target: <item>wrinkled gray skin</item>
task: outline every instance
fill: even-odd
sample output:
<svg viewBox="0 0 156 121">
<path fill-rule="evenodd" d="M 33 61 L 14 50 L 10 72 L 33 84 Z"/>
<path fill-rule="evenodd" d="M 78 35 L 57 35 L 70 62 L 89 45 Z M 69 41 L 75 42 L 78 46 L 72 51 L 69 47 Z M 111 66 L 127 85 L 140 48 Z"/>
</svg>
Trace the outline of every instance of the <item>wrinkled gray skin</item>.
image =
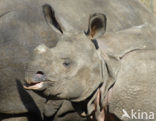
<svg viewBox="0 0 156 121">
<path fill-rule="evenodd" d="M 0 51 L 1 55 L 0 60 L 0 99 L 0 113 L 11 114 L 20 114 L 20 116 L 25 116 L 29 115 L 29 117 L 34 118 L 38 117 L 37 121 L 40 120 L 40 115 L 52 116 L 63 102 L 47 101 L 43 98 L 39 96 L 35 93 L 31 91 L 27 91 L 25 92 L 18 81 L 24 80 L 24 75 L 25 67 L 32 56 L 32 52 L 35 47 L 40 44 L 43 43 L 49 47 L 53 47 L 56 43 L 59 35 L 49 27 L 46 23 L 43 15 L 41 6 L 45 4 L 45 1 L 37 0 L 29 1 L 31 0 L 1 0 L 0 3 Z M 101 12 L 107 14 L 108 23 L 108 27 L 107 31 L 116 31 L 128 28 L 134 25 L 140 25 L 146 22 L 149 23 L 153 23 L 153 15 L 141 5 L 138 1 L 120 0 L 119 1 L 113 0 L 98 0 L 100 1 L 86 0 L 84 3 L 84 0 L 71 0 L 65 1 L 59 0 L 55 1 L 49 0 L 47 2 L 53 7 L 59 20 L 62 25 L 62 29 L 69 31 L 73 31 L 86 30 L 87 26 L 87 17 L 90 13 L 97 12 Z M 0 115 L 1 119 L 4 115 Z M 71 110 L 70 107 L 69 105 L 69 110 Z"/>
<path fill-rule="evenodd" d="M 78 102 L 86 100 L 91 94 L 95 94 L 93 96 L 86 106 L 88 111 L 83 113 L 81 112 L 83 116 L 85 115 L 89 115 L 95 110 L 95 119 L 98 121 L 104 121 L 104 108 L 107 108 L 106 104 L 109 104 L 109 113 L 113 114 L 122 120 L 129 120 L 131 119 L 122 118 L 122 109 L 124 109 L 130 114 L 131 109 L 138 110 L 145 112 L 152 112 L 156 113 L 156 108 L 155 104 L 156 96 L 156 88 L 155 90 L 156 82 L 156 44 L 155 37 L 156 39 L 155 31 L 156 33 L 155 24 L 146 23 L 142 25 L 133 27 L 122 31 L 111 33 L 106 33 L 103 37 L 102 35 L 106 29 L 106 19 L 105 15 L 99 13 L 90 15 L 92 16 L 89 19 L 88 31 L 86 36 L 83 32 L 70 32 L 63 31 L 63 35 L 57 28 L 54 28 L 50 21 L 51 18 L 47 11 L 51 11 L 51 7 L 47 7 L 45 11 L 45 17 L 48 24 L 52 26 L 59 34 L 60 32 L 60 38 L 55 48 L 49 48 L 43 44 L 34 49 L 34 56 L 30 62 L 28 68 L 27 72 L 25 74 L 25 78 L 28 84 L 33 84 L 25 86 L 26 89 L 42 91 L 45 96 L 55 96 L 62 99 L 67 99 L 73 102 Z M 91 40 L 96 38 L 100 49 L 96 49 L 95 46 Z M 99 110 L 92 105 L 92 98 L 96 106 L 102 106 L 103 110 Z M 102 85 L 101 89 L 100 87 L 101 83 Z M 97 38 L 99 36 L 102 38 Z M 152 19 L 155 21 L 155 18 Z"/>
</svg>

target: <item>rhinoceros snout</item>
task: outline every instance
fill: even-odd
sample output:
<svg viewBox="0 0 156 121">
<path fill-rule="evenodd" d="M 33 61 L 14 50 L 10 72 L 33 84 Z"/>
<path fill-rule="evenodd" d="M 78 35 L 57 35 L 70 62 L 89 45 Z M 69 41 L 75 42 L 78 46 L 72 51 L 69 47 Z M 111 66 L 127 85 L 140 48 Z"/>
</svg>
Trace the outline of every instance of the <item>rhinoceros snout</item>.
<svg viewBox="0 0 156 121">
<path fill-rule="evenodd" d="M 35 71 L 37 72 L 32 72 L 26 73 L 25 78 L 26 83 L 28 83 L 29 84 L 42 82 L 46 80 L 46 76 L 44 72 L 42 71 Z"/>
<path fill-rule="evenodd" d="M 45 72 L 39 71 L 37 71 L 34 77 L 34 81 L 37 82 L 45 81 L 46 77 L 44 73 Z"/>
<path fill-rule="evenodd" d="M 31 75 L 33 76 L 28 77 L 30 76 L 26 76 L 26 80 L 25 78 L 26 84 L 25 82 L 24 86 L 25 89 L 29 89 L 32 90 L 30 89 L 37 90 L 44 90 L 47 86 L 46 80 L 46 76 L 45 76 L 44 72 L 40 71 L 38 71 L 34 74 Z"/>
</svg>

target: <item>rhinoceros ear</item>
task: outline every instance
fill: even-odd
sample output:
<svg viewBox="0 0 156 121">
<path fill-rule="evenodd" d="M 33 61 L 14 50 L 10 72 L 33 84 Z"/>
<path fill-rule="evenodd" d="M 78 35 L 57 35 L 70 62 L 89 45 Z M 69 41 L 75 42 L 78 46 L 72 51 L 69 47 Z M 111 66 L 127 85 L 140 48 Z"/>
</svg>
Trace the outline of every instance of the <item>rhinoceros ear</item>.
<svg viewBox="0 0 156 121">
<path fill-rule="evenodd" d="M 46 4 L 42 6 L 44 16 L 46 21 L 51 28 L 52 26 L 52 29 L 58 33 L 64 34 L 63 33 L 63 31 L 59 23 L 58 22 L 58 21 L 55 15 L 55 12 L 51 6 L 47 4 Z"/>
<path fill-rule="evenodd" d="M 106 29 L 107 19 L 105 15 L 101 13 L 93 13 L 95 14 L 91 14 L 89 18 L 88 31 L 84 33 L 86 34 L 86 35 L 90 37 L 90 39 L 95 39 L 101 36 L 105 33 Z"/>
</svg>

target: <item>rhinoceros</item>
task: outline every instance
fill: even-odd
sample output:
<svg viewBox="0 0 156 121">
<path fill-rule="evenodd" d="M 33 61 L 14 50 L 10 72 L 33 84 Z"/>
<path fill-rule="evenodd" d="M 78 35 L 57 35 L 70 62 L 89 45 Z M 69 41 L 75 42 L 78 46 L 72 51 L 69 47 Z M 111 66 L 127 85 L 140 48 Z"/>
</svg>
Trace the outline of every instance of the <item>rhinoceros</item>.
<svg viewBox="0 0 156 121">
<path fill-rule="evenodd" d="M 44 18 L 42 11 L 42 6 L 45 4 L 45 1 L 39 0 L 1 0 L 0 3 L 0 73 L 0 112 L 0 120 L 5 119 L 9 117 L 20 117 L 17 120 L 22 120 L 21 117 L 26 120 L 43 120 L 42 117 L 46 116 L 48 117 L 52 117 L 51 120 L 65 120 L 63 117 L 68 117 L 69 120 L 75 120 L 69 116 L 74 115 L 71 117 L 78 117 L 76 113 L 70 113 L 74 112 L 69 103 L 69 110 L 59 107 L 66 105 L 66 101 L 48 101 L 44 98 L 40 96 L 32 91 L 25 91 L 21 86 L 23 82 L 20 80 L 24 80 L 25 67 L 31 58 L 33 49 L 42 43 L 49 47 L 53 47 L 55 46 L 60 35 L 48 26 Z M 60 24 L 62 23 L 61 29 L 69 32 L 76 31 L 85 30 L 87 27 L 87 17 L 90 13 L 97 12 L 101 12 L 107 14 L 108 23 L 107 32 L 122 30 L 131 27 L 135 25 L 140 25 L 146 23 L 156 24 L 153 20 L 153 15 L 142 5 L 138 1 L 120 0 L 100 0 L 96 1 L 92 0 L 68 0 L 64 1 L 60 0 L 47 0 L 46 3 L 51 5 L 53 8 L 53 19 L 57 20 Z M 61 119 L 57 119 L 62 115 Z M 8 120 L 16 120 L 12 118 Z M 61 111 L 65 109 L 65 112 Z M 82 120 L 78 118 L 77 120 Z"/>
<path fill-rule="evenodd" d="M 156 33 L 155 25 L 147 23 L 117 32 L 109 33 L 105 33 L 106 29 L 107 17 L 101 13 L 95 13 L 90 15 L 88 27 L 88 31 L 69 32 L 60 30 L 61 25 L 55 26 L 51 16 L 52 8 L 46 4 L 43 8 L 43 12 L 48 25 L 60 35 L 57 45 L 53 48 L 50 48 L 43 44 L 40 45 L 34 49 L 34 55 L 32 59 L 29 63 L 28 68 L 25 74 L 25 79 L 27 83 L 24 87 L 25 89 L 38 91 L 45 96 L 58 99 L 66 99 L 72 102 L 74 107 L 82 116 L 99 121 L 104 121 L 108 115 L 113 115 L 117 118 L 114 120 L 124 120 L 128 121 L 143 120 L 149 120 L 153 119 L 155 121 L 154 116 L 156 109 L 155 103 L 156 99 L 156 50 L 155 31 Z"/>
</svg>

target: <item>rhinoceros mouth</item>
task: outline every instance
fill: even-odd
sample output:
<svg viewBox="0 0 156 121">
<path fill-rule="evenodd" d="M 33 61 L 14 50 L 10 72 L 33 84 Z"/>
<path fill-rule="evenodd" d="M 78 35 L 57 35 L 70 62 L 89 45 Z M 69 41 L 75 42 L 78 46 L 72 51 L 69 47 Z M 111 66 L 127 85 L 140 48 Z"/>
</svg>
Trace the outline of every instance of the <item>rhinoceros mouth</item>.
<svg viewBox="0 0 156 121">
<path fill-rule="evenodd" d="M 25 83 L 23 87 L 28 90 L 44 90 L 46 87 L 46 83 L 44 82 L 38 82 L 34 83 L 35 82 L 28 84 L 29 83 Z"/>
<path fill-rule="evenodd" d="M 47 80 L 45 75 L 44 72 L 40 71 L 38 71 L 34 74 L 33 79 L 30 79 L 26 78 L 25 82 L 26 82 L 23 87 L 26 89 L 31 90 L 41 90 L 45 89 L 47 84 L 45 83 L 49 80 Z M 26 77 L 28 77 L 27 75 Z"/>
</svg>

